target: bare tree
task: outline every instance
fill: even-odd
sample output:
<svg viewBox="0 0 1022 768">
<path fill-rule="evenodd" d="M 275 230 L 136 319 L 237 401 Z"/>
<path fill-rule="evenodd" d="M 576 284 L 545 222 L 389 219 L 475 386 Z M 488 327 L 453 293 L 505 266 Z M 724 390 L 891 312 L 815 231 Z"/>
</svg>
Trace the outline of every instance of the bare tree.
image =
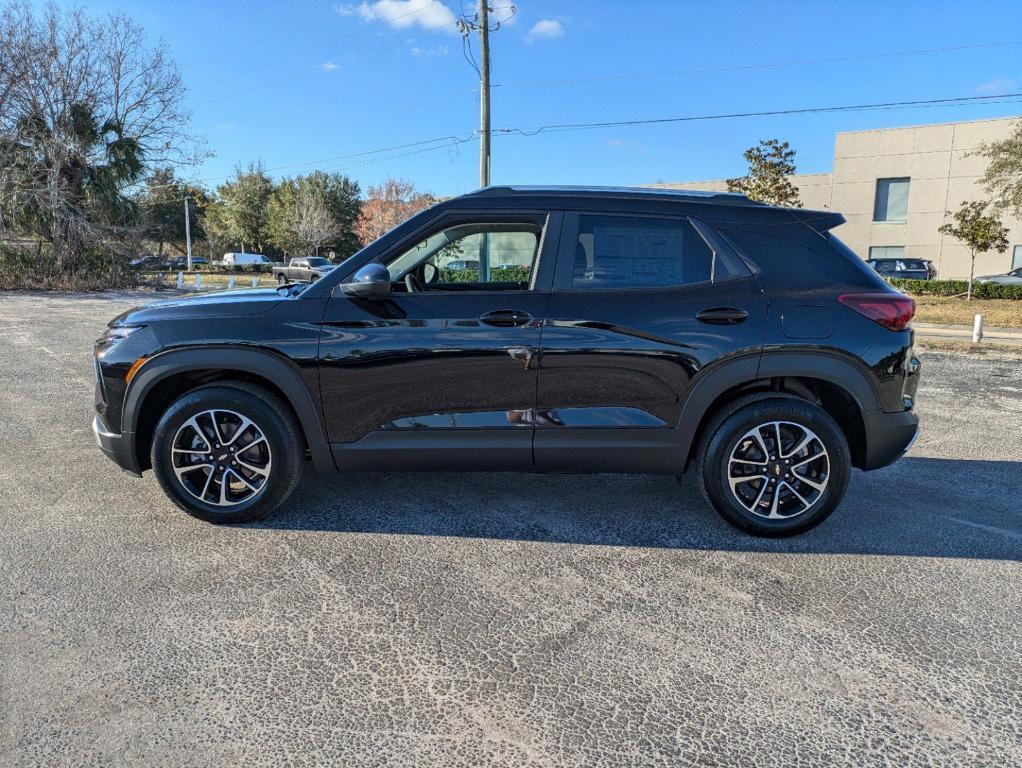
<svg viewBox="0 0 1022 768">
<path fill-rule="evenodd" d="M 328 208 L 321 196 L 317 196 L 308 190 L 301 190 L 297 196 L 295 202 L 295 211 L 294 228 L 297 240 L 309 249 L 314 249 L 317 256 L 321 246 L 337 238 L 342 230 L 342 226 Z"/>
<path fill-rule="evenodd" d="M 99 20 L 79 9 L 61 10 L 51 5 L 39 13 L 25 0 L 8 4 L 0 13 L 0 166 L 0 220 L 6 225 L 33 232 L 50 241 L 59 267 L 74 271 L 86 247 L 123 234 L 136 214 L 129 195 L 144 176 L 147 166 L 170 166 L 197 161 L 203 152 L 200 144 L 185 132 L 188 121 L 181 78 L 164 45 L 147 48 L 142 28 L 120 12 Z"/>
</svg>

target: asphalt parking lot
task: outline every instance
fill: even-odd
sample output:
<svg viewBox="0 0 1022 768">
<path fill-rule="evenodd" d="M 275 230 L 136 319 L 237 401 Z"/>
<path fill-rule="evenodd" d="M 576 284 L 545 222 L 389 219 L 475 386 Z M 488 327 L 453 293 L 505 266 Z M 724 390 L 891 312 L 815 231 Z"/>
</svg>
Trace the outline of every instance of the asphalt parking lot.
<svg viewBox="0 0 1022 768">
<path fill-rule="evenodd" d="M 91 344 L 109 318 L 141 300 L 136 297 L 83 297 L 0 294 L 0 765 L 80 766 L 481 765 L 1022 765 L 1022 359 L 926 353 L 918 403 L 925 433 L 906 459 L 882 471 L 855 474 L 844 506 L 814 532 L 781 542 L 739 535 L 717 518 L 690 481 L 660 477 L 421 474 L 308 477 L 292 501 L 273 518 L 255 525 L 219 529 L 186 516 L 164 499 L 150 474 L 140 481 L 118 471 L 93 444 Z"/>
</svg>

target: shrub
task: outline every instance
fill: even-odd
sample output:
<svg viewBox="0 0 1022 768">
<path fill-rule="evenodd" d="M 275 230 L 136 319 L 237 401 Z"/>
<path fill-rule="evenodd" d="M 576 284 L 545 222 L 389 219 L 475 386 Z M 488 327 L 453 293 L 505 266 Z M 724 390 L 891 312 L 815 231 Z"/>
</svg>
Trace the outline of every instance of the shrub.
<svg viewBox="0 0 1022 768">
<path fill-rule="evenodd" d="M 72 273 L 60 270 L 47 246 L 46 248 L 0 248 L 0 290 L 29 289 L 34 290 L 87 291 L 133 287 L 139 284 L 138 275 L 129 266 L 125 256 L 113 253 L 101 248 L 92 248 L 83 255 L 80 268 Z"/>
<path fill-rule="evenodd" d="M 500 266 L 492 267 L 490 271 L 490 282 L 529 282 L 529 268 L 524 266 L 512 265 L 510 266 Z M 441 268 L 441 282 L 454 283 L 466 283 L 479 282 L 481 272 L 477 269 L 455 269 Z"/>
<path fill-rule="evenodd" d="M 927 296 L 956 296 L 966 294 L 968 287 L 967 280 L 917 280 L 898 278 L 894 278 L 889 281 L 894 287 L 912 295 Z M 1022 300 L 1022 285 L 1007 285 L 988 283 L 973 283 L 973 297 L 984 299 L 1001 299 Z"/>
</svg>

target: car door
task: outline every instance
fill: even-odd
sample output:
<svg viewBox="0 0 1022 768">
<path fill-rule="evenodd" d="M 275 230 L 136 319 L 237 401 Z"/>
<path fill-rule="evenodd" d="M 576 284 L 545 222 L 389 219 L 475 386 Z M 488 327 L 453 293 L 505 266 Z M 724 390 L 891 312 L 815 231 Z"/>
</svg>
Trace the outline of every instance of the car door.
<svg viewBox="0 0 1022 768">
<path fill-rule="evenodd" d="M 767 305 L 756 279 L 735 252 L 704 223 L 685 217 L 603 213 L 565 213 L 555 281 L 542 336 L 534 446 L 536 469 L 543 471 L 635 471 L 680 472 L 677 426 L 693 376 L 722 357 L 750 354 L 753 373 L 763 343 Z"/>
<path fill-rule="evenodd" d="M 560 217 L 537 211 L 517 214 L 449 212 L 368 261 L 387 265 L 393 281 L 389 296 L 379 300 L 349 298 L 336 288 L 327 305 L 319 359 L 323 411 L 336 462 L 341 469 L 364 467 L 388 468 L 531 469 L 533 421 L 541 327 L 552 281 Z M 447 269 L 447 264 L 486 251 L 479 270 Z"/>
</svg>

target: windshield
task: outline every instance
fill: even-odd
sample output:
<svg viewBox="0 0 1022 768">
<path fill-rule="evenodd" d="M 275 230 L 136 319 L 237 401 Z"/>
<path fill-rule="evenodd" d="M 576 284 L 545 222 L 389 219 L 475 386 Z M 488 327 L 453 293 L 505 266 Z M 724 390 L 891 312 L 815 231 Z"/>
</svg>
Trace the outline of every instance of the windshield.
<svg viewBox="0 0 1022 768">
<path fill-rule="evenodd" d="M 328 266 L 329 262 L 327 258 L 321 257 L 309 257 L 307 260 L 308 265 L 311 267 L 315 267 Z"/>
</svg>

